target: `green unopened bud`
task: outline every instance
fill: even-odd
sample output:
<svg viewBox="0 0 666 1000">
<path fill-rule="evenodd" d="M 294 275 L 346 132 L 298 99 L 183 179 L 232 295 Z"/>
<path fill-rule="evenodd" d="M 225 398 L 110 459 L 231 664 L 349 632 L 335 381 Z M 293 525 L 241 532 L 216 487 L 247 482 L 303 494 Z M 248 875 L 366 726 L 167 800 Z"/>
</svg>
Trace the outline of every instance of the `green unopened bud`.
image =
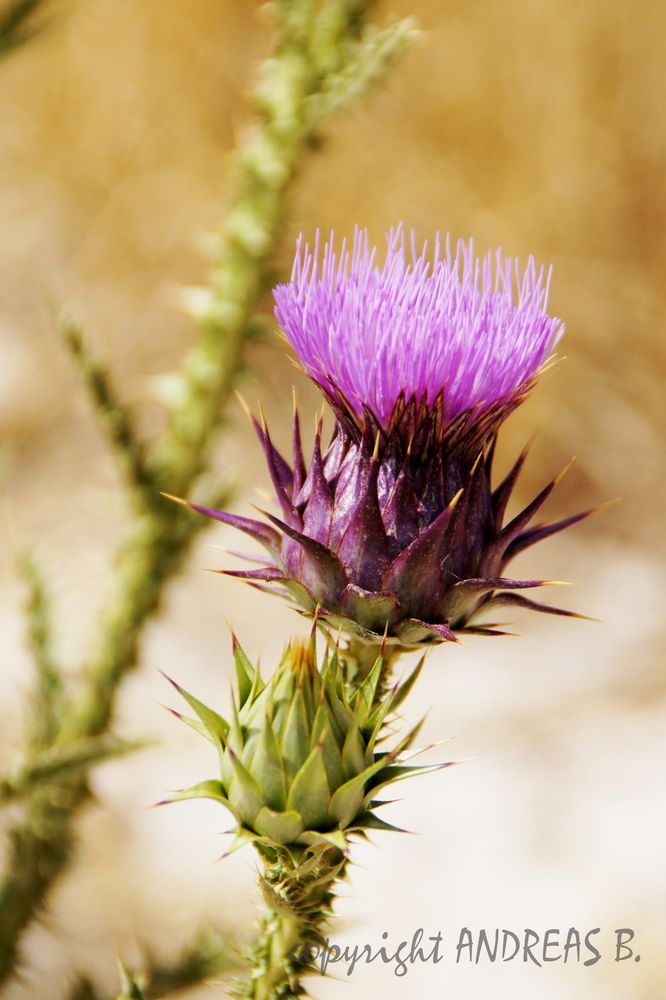
<svg viewBox="0 0 666 1000">
<path fill-rule="evenodd" d="M 231 720 L 227 721 L 181 688 L 177 688 L 196 714 L 197 719 L 184 719 L 217 746 L 220 759 L 220 777 L 176 794 L 175 799 L 207 797 L 226 805 L 237 821 L 237 844 L 252 841 L 269 848 L 326 845 L 345 850 L 348 835 L 368 829 L 395 829 L 376 816 L 378 790 L 425 767 L 401 764 L 401 755 L 413 742 L 418 726 L 389 751 L 376 750 L 376 742 L 388 714 L 404 699 L 422 665 L 378 703 L 375 698 L 384 663 L 381 654 L 362 685 L 349 694 L 336 650 L 328 651 L 320 669 L 313 636 L 309 642 L 291 641 L 272 677 L 265 683 L 234 638 L 233 646 L 236 669 L 236 682 Z"/>
</svg>

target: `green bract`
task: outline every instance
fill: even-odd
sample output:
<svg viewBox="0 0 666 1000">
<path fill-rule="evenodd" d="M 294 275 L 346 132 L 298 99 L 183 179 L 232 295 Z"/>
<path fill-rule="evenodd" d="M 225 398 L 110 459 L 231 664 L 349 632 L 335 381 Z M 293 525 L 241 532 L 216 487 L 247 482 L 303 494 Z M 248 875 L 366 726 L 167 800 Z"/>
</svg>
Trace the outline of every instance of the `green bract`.
<svg viewBox="0 0 666 1000">
<path fill-rule="evenodd" d="M 319 670 L 314 635 L 309 642 L 291 641 L 274 675 L 265 683 L 234 638 L 234 653 L 237 683 L 229 722 L 175 684 L 198 718 L 183 719 L 208 738 L 219 751 L 221 777 L 203 782 L 176 794 L 175 799 L 210 798 L 226 806 L 238 822 L 236 845 L 248 840 L 270 848 L 304 845 L 333 845 L 344 850 L 348 834 L 369 829 L 396 829 L 375 816 L 376 793 L 388 784 L 431 766 L 405 765 L 400 758 L 416 735 L 419 725 L 388 752 L 376 747 L 385 719 L 404 699 L 420 671 L 420 663 L 402 685 L 397 685 L 378 703 L 374 702 L 384 662 L 380 656 L 363 684 L 350 694 L 346 689 L 337 650 L 328 651 Z"/>
</svg>

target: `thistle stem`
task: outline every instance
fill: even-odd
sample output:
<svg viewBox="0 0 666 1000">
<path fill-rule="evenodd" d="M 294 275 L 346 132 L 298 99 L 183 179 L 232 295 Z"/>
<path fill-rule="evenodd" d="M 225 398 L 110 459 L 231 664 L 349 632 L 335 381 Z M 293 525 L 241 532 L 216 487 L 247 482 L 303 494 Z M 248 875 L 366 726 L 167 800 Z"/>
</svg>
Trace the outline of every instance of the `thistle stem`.
<svg viewBox="0 0 666 1000">
<path fill-rule="evenodd" d="M 260 921 L 259 935 L 249 955 L 250 974 L 234 984 L 234 995 L 243 1000 L 288 1000 L 306 995 L 300 980 L 313 969 L 311 963 L 317 953 L 310 950 L 322 947 L 321 926 L 329 919 L 333 898 L 333 886 L 343 872 L 346 860 L 342 852 L 334 847 L 305 852 L 299 860 L 286 853 L 278 858 L 272 851 L 273 860 L 264 856 L 264 869 L 259 880 L 266 906 Z"/>
<path fill-rule="evenodd" d="M 303 994 L 299 983 L 298 961 L 293 958 L 301 943 L 301 929 L 299 921 L 295 918 L 283 917 L 271 911 L 267 911 L 261 921 L 261 930 L 251 956 L 252 974 L 243 989 L 239 989 L 238 996 L 255 1000 L 272 1000 L 276 997 L 296 997 Z"/>
<path fill-rule="evenodd" d="M 343 654 L 347 665 L 347 679 L 350 687 L 356 688 L 365 680 L 380 656 L 383 660 L 382 670 L 374 699 L 378 702 L 383 699 L 390 685 L 394 668 L 399 657 L 408 650 L 398 645 L 384 645 L 380 642 L 374 643 L 352 638 Z"/>
</svg>

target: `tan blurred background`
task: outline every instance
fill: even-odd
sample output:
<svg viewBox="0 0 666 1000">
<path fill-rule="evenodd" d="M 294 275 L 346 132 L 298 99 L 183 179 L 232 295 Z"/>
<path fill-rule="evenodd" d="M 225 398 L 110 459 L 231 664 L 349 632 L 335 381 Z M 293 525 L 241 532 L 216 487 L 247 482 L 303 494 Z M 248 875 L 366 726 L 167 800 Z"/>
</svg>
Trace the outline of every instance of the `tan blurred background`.
<svg viewBox="0 0 666 1000">
<path fill-rule="evenodd" d="M 338 941 L 380 943 L 384 929 L 395 942 L 420 926 L 449 940 L 462 927 L 601 928 L 605 946 L 614 927 L 634 927 L 643 960 L 616 965 L 608 952 L 595 968 L 520 965 L 415 967 L 404 980 L 377 965 L 357 970 L 350 983 L 314 983 L 321 999 L 364 996 L 513 1000 L 659 1000 L 664 996 L 666 915 L 666 712 L 663 536 L 666 220 L 666 5 L 530 0 L 474 3 L 394 0 L 390 12 L 416 14 L 424 34 L 381 90 L 336 120 L 321 151 L 303 170 L 284 243 L 284 268 L 296 233 L 366 224 L 377 239 L 400 218 L 426 238 L 437 228 L 555 264 L 551 307 L 568 325 L 560 363 L 506 429 L 500 460 L 507 460 L 538 426 L 522 497 L 576 454 L 579 460 L 550 506 L 552 516 L 621 495 L 624 503 L 522 558 L 521 571 L 575 581 L 565 600 L 604 624 L 522 616 L 521 639 L 470 641 L 464 648 L 436 650 L 410 707 L 411 717 L 430 707 L 425 737 L 458 736 L 446 751 L 475 761 L 410 786 L 391 818 L 419 836 L 376 838 L 380 848 L 364 847 L 342 904 Z M 35 546 L 49 573 L 59 614 L 59 647 L 76 672 L 103 596 L 123 516 L 114 469 L 50 323 L 52 304 L 66 304 L 108 360 L 127 399 L 146 403 L 147 425 L 160 418 L 151 396 L 154 378 L 174 368 L 195 332 L 177 306 L 178 286 L 205 282 L 207 263 L 199 248 L 221 217 L 228 185 L 227 153 L 248 116 L 242 98 L 270 35 L 256 3 L 215 0 L 84 0 L 54 5 L 51 29 L 0 65 L 0 466 L 4 536 L 0 583 L 3 646 L 0 757 L 9 762 L 19 752 L 22 706 L 31 686 L 13 557 L 26 545 Z M 249 652 L 268 665 L 299 620 L 273 600 L 200 570 L 227 558 L 209 547 L 237 542 L 217 526 L 203 540 L 147 637 L 144 666 L 122 689 L 118 727 L 124 734 L 158 734 L 163 747 L 96 772 L 97 807 L 85 813 L 78 866 L 58 888 L 45 922 L 29 934 L 25 978 L 7 992 L 9 1000 L 55 997 L 79 968 L 111 990 L 117 953 L 136 963 L 140 938 L 168 959 L 205 920 L 246 936 L 252 919 L 254 861 L 249 851 L 216 866 L 228 818 L 211 804 L 147 811 L 166 790 L 211 775 L 215 761 L 157 705 L 169 697 L 154 668 L 160 666 L 203 696 L 227 705 L 230 658 L 223 614 L 232 619 Z M 253 349 L 246 395 L 261 400 L 283 441 L 294 373 L 276 336 Z M 266 479 L 251 432 L 237 414 L 217 461 L 221 473 L 239 462 L 247 485 L 236 506 L 244 511 Z M 301 378 L 296 385 L 307 414 L 317 398 Z M 190 995 L 224 995 L 215 985 Z"/>
</svg>

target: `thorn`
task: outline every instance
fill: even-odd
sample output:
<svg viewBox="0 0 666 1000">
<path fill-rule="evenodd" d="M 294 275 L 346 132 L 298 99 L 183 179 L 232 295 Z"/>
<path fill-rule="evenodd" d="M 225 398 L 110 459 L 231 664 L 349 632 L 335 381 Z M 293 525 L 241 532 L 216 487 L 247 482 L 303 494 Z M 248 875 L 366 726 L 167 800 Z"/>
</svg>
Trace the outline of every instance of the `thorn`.
<svg viewBox="0 0 666 1000">
<path fill-rule="evenodd" d="M 268 429 L 266 420 L 264 412 L 260 402 L 261 401 L 257 401 L 260 419 L 261 427 L 264 433 L 267 434 Z"/>
<path fill-rule="evenodd" d="M 248 405 L 245 399 L 242 395 L 239 390 L 235 389 L 235 394 L 245 414 L 250 422 L 252 422 L 252 414 Z"/>
<path fill-rule="evenodd" d="M 380 654 L 384 660 L 387 641 L 389 624 L 388 619 L 386 620 L 384 629 L 382 641 L 380 649 Z"/>
<path fill-rule="evenodd" d="M 158 672 L 179 692 L 181 691 L 181 687 L 175 680 L 170 677 L 163 671 L 159 668 L 157 668 Z"/>
<path fill-rule="evenodd" d="M 464 488 L 461 488 L 454 496 L 448 506 L 448 510 L 453 511 L 456 506 L 464 492 Z"/>
<path fill-rule="evenodd" d="M 553 580 L 545 580 L 541 581 L 541 586 L 554 586 L 567 585 L 565 586 L 573 585 L 571 581 Z"/>
<path fill-rule="evenodd" d="M 524 461 L 527 455 L 533 444 L 536 437 L 539 432 L 535 430 L 528 439 L 520 454 L 520 458 Z"/>
<path fill-rule="evenodd" d="M 435 741 L 421 747 L 406 751 L 402 754 L 400 754 L 398 759 L 399 763 L 405 763 L 409 760 L 455 739 L 455 736 L 451 736 Z"/>
<path fill-rule="evenodd" d="M 480 462 L 483 457 L 483 450 L 481 450 L 477 456 L 470 471 L 469 478 L 472 479 Z"/>
<path fill-rule="evenodd" d="M 225 624 L 230 634 L 230 637 L 232 641 L 232 645 L 237 644 L 237 640 L 234 632 L 233 627 L 229 619 L 223 615 Z"/>
<path fill-rule="evenodd" d="M 251 503 L 251 507 L 258 513 L 265 517 L 270 517 L 270 516 L 267 511 L 257 505 L 258 504 Z"/>
<path fill-rule="evenodd" d="M 553 487 L 557 486 L 559 483 L 569 471 L 577 459 L 574 455 L 571 459 L 558 474 L 553 481 Z"/>
<path fill-rule="evenodd" d="M 380 436 L 378 432 L 375 439 L 375 443 L 372 456 L 373 460 L 377 461 L 379 454 Z"/>
<path fill-rule="evenodd" d="M 617 497 L 610 500 L 604 502 L 592 508 L 591 513 L 595 514 L 603 510 L 611 507 L 623 502 L 624 498 L 622 497 Z"/>
<path fill-rule="evenodd" d="M 165 703 L 158 702 L 159 707 L 165 710 L 175 717 L 182 722 L 183 718 L 181 713 L 167 705 L 163 704 Z"/>
<path fill-rule="evenodd" d="M 160 491 L 160 495 L 178 504 L 187 508 L 192 509 L 192 506 L 190 502 L 184 499 L 168 493 L 164 491 Z"/>
</svg>

